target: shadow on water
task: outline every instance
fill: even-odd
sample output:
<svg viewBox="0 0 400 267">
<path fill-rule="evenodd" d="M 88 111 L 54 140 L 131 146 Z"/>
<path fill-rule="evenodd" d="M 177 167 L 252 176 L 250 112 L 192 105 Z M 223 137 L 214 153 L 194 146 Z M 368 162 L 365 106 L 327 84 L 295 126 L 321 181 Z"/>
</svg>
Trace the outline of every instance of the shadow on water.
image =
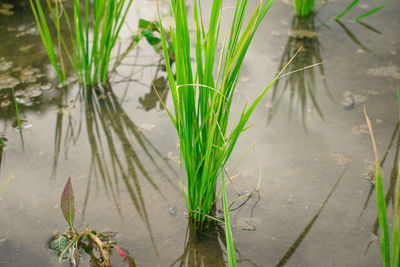
<svg viewBox="0 0 400 267">
<path fill-rule="evenodd" d="M 399 121 L 394 128 L 392 135 L 384 155 L 380 163 L 382 169 L 390 152 L 394 150 L 393 164 L 390 172 L 390 176 L 389 187 L 386 193 L 385 198 L 386 208 L 391 201 L 393 206 L 394 205 L 396 181 L 398 173 L 399 152 L 400 148 L 400 140 Z M 370 172 L 368 175 L 371 183 L 369 192 L 367 197 L 365 201 L 361 212 L 359 218 L 361 218 L 364 212 L 368 206 L 370 202 L 371 196 L 376 194 L 373 194 L 375 190 L 375 173 Z M 375 220 L 372 230 L 373 236 L 377 237 L 379 228 L 379 222 L 378 217 Z M 369 248 L 375 241 L 371 240 L 367 246 L 365 252 L 367 252 Z"/>
<path fill-rule="evenodd" d="M 177 183 L 169 176 L 178 177 L 177 173 L 168 160 L 164 158 L 142 131 L 128 116 L 124 110 L 120 101 L 111 88 L 104 88 L 100 90 L 94 90 L 89 99 L 85 98 L 79 93 L 73 102 L 74 106 L 70 106 L 66 97 L 60 97 L 56 126 L 54 145 L 54 156 L 53 169 L 51 177 L 55 179 L 60 155 L 62 149 L 67 157 L 69 147 L 77 142 L 84 128 L 86 129 L 90 150 L 90 164 L 85 197 L 82 212 L 82 220 L 84 220 L 93 185 L 94 184 L 98 187 L 99 181 L 103 186 L 107 197 L 112 200 L 118 213 L 122 217 L 120 198 L 121 184 L 128 193 L 134 207 L 145 224 L 155 247 L 144 195 L 142 189 L 142 184 L 145 180 L 164 200 L 168 201 L 162 190 L 158 185 L 160 181 L 153 178 L 151 172 L 156 171 L 157 177 L 162 178 L 175 190 L 179 191 Z M 77 125 L 70 109 L 83 107 L 82 112 L 77 111 L 80 117 Z"/>
<path fill-rule="evenodd" d="M 325 206 L 336 189 L 347 170 L 347 166 L 346 166 L 339 177 L 324 201 L 317 212 L 307 225 L 302 232 L 288 250 L 285 254 L 275 266 L 277 267 L 284 266 L 289 260 L 296 251 L 312 228 L 319 217 Z"/>
<path fill-rule="evenodd" d="M 0 137 L 0 174 L 1 176 L 1 172 L 3 157 L 3 152 L 5 145 L 6 138 L 4 137 Z"/>
<path fill-rule="evenodd" d="M 199 266 L 227 266 L 226 255 L 226 241 L 224 228 L 218 222 L 212 221 L 207 229 L 201 230 L 196 229 L 196 227 L 189 223 L 186 232 L 183 253 L 169 266 L 192 266 L 190 267 Z M 251 266 L 258 266 L 250 260 L 242 256 L 238 250 L 236 250 L 237 263 L 245 263 Z"/>
<path fill-rule="evenodd" d="M 148 111 L 153 109 L 156 108 L 158 101 L 159 103 L 159 109 L 163 111 L 164 107 L 163 103 L 166 103 L 166 99 L 168 94 L 169 88 L 167 78 L 162 76 L 158 77 L 159 68 L 157 68 L 157 70 L 153 79 L 152 85 L 150 87 L 150 92 L 146 93 L 144 97 L 139 97 L 139 101 L 145 111 Z"/>
<path fill-rule="evenodd" d="M 324 119 L 323 111 L 318 103 L 317 96 L 316 80 L 317 74 L 316 68 L 318 68 L 323 85 L 327 94 L 332 98 L 325 79 L 325 71 L 322 63 L 323 61 L 320 50 L 321 45 L 318 39 L 315 24 L 315 16 L 311 15 L 305 18 L 293 17 L 291 27 L 291 31 L 281 59 L 278 71 L 284 68 L 285 65 L 301 47 L 302 50 L 293 60 L 283 75 L 287 74 L 287 77 L 276 81 L 272 91 L 271 103 L 269 104 L 268 123 L 270 123 L 276 113 L 281 102 L 286 94 L 289 94 L 289 110 L 288 115 L 290 120 L 293 113 L 294 106 L 297 104 L 300 111 L 302 121 L 304 129 L 307 130 L 306 122 L 308 110 L 312 108 L 316 110 L 321 119 Z"/>
</svg>

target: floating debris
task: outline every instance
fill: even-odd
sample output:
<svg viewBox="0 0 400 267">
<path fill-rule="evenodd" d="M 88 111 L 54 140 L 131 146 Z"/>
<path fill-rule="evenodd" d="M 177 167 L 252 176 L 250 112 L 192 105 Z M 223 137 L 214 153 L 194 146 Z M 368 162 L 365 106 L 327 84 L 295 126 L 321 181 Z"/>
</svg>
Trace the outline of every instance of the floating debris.
<svg viewBox="0 0 400 267">
<path fill-rule="evenodd" d="M 26 52 L 35 46 L 31 44 L 32 45 L 29 45 L 23 46 L 19 48 L 19 51 L 24 52 Z"/>
<path fill-rule="evenodd" d="M 399 79 L 400 81 L 400 70 L 398 66 L 392 65 L 393 66 L 389 66 L 374 68 L 369 69 L 367 72 L 368 75 L 384 77 L 390 77 L 394 79 Z"/>
<path fill-rule="evenodd" d="M 337 164 L 342 166 L 346 166 L 351 162 L 351 158 L 350 157 L 339 153 L 340 152 L 335 151 L 334 150 L 332 154 L 330 154 L 331 158 L 333 158 L 336 162 Z"/>
<path fill-rule="evenodd" d="M 355 135 L 360 135 L 362 134 L 369 135 L 369 130 L 367 124 L 363 124 L 361 125 L 352 127 L 352 134 Z"/>
<path fill-rule="evenodd" d="M 7 99 L 3 100 L 1 100 L 0 103 L 0 108 L 4 108 L 9 106 L 13 103 L 9 100 Z"/>
<path fill-rule="evenodd" d="M 62 107 L 57 109 L 57 113 L 60 114 L 70 115 L 73 114 L 74 110 L 75 112 L 75 108 L 74 106 L 72 107 L 68 106 L 66 107 Z"/>
<path fill-rule="evenodd" d="M 27 129 L 32 128 L 33 124 L 28 121 L 29 120 L 23 119 L 21 120 L 20 121 L 22 130 L 23 129 Z M 12 125 L 14 127 L 12 128 L 18 129 L 19 127 L 18 128 L 18 124 L 17 120 L 15 120 Z"/>
<path fill-rule="evenodd" d="M 11 16 L 15 13 L 11 10 L 13 7 L 13 5 L 11 4 L 3 3 L 2 5 L 1 3 L 0 10 L 0 15 L 9 16 Z"/>
<path fill-rule="evenodd" d="M 40 89 L 40 83 L 35 83 L 37 84 L 32 84 L 28 86 L 23 90 L 19 90 L 15 92 L 15 94 L 17 102 L 26 106 L 28 106 L 32 105 L 32 100 L 35 98 L 42 96 L 43 93 L 42 92 Z"/>
<path fill-rule="evenodd" d="M 49 82 L 48 84 L 42 85 L 40 86 L 40 90 L 44 91 L 48 91 L 53 88 L 52 87 L 52 86 Z"/>
<path fill-rule="evenodd" d="M 292 30 L 287 34 L 291 37 L 301 39 L 307 38 L 312 39 L 316 37 L 316 32 L 311 30 L 305 29 L 295 29 L 297 30 Z"/>
<path fill-rule="evenodd" d="M 375 184 L 375 171 L 376 163 L 377 162 L 365 159 L 364 160 L 364 164 L 366 165 L 366 169 L 363 174 L 366 180 L 367 179 L 371 184 Z"/>
<path fill-rule="evenodd" d="M 156 125 L 152 125 L 147 123 L 141 123 L 143 124 L 139 125 L 138 130 L 139 132 L 143 132 L 145 131 L 150 132 L 155 126 Z"/>
<path fill-rule="evenodd" d="M 34 35 L 40 32 L 39 31 L 35 26 L 33 26 L 29 27 L 29 28 L 23 25 L 17 29 L 19 32 L 20 33 L 16 34 L 16 38 L 17 36 L 18 38 L 26 35 Z"/>
<path fill-rule="evenodd" d="M 20 78 L 21 82 L 28 83 L 32 83 L 37 81 L 37 79 L 43 77 L 43 74 L 41 74 L 39 69 L 35 68 L 25 68 L 20 71 Z"/>
<path fill-rule="evenodd" d="M 174 162 L 179 163 L 179 157 L 175 155 L 174 154 L 174 153 L 170 151 L 165 157 L 164 155 L 164 159 L 169 160 Z"/>
<path fill-rule="evenodd" d="M 0 58 L 0 71 L 3 72 L 7 71 L 12 67 L 13 63 L 14 62 L 9 62 L 4 59 L 5 58 Z"/>
<path fill-rule="evenodd" d="M 9 88 L 13 88 L 19 84 L 20 84 L 20 81 L 19 81 L 15 78 L 7 74 L 0 74 L 0 90 L 3 89 Z"/>
</svg>

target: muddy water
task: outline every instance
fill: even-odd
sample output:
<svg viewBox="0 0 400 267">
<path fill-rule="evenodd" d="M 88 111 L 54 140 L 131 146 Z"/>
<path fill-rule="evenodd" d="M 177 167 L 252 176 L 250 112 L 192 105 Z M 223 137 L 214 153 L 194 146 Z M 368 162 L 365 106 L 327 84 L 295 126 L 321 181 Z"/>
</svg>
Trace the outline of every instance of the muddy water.
<svg viewBox="0 0 400 267">
<path fill-rule="evenodd" d="M 383 166 L 385 191 L 391 187 L 391 175 L 398 157 L 397 109 L 395 88 L 399 85 L 400 47 L 398 35 L 400 5 L 392 0 L 384 10 L 364 20 L 370 27 L 353 22 L 349 19 L 376 5 L 373 0 L 364 2 L 338 24 L 332 18 L 345 8 L 345 4 L 329 2 L 318 6 L 320 11 L 315 18 L 303 23 L 292 19 L 292 9 L 285 1 L 277 1 L 261 26 L 244 64 L 239 82 L 239 106 L 256 95 L 273 77 L 283 62 L 302 46 L 305 50 L 289 68 L 293 71 L 311 64 L 323 63 L 315 67 L 282 78 L 257 108 L 250 122 L 256 125 L 242 136 L 229 165 L 230 169 L 255 142 L 254 148 L 235 171 L 233 182 L 241 194 L 258 190 L 242 207 L 240 202 L 233 204 L 232 221 L 239 266 L 380 266 L 380 255 L 377 240 L 375 191 L 370 179 L 373 166 L 373 156 L 363 114 L 364 104 L 372 121 Z M 72 86 L 65 92 L 59 90 L 27 5 L 20 5 L 10 8 L 2 4 L 0 17 L 1 136 L 8 138 L 1 159 L 1 182 L 15 169 L 16 174 L 0 197 L 0 266 L 53 266 L 46 244 L 52 235 L 67 228 L 59 207 L 60 196 L 67 178 L 71 175 L 76 202 L 76 227 L 84 230 L 87 224 L 99 231 L 117 231 L 116 241 L 131 252 L 139 266 L 169 266 L 188 265 L 223 266 L 226 261 L 222 228 L 217 226 L 211 236 L 195 237 L 188 229 L 184 203 L 179 186 L 179 168 L 176 135 L 150 84 L 154 80 L 159 86 L 167 105 L 171 107 L 170 94 L 164 87 L 166 74 L 158 67 L 159 57 L 152 48 L 144 44 L 137 50 L 132 51 L 112 78 L 113 91 L 86 101 L 80 97 L 79 88 Z M 138 18 L 154 19 L 154 1 L 142 1 L 133 5 L 128 24 L 135 31 Z M 4 80 L 14 84 L 23 119 L 23 145 L 15 127 L 16 123 L 10 90 L 1 86 Z M 124 28 L 122 46 L 127 46 L 131 29 Z M 235 197 L 235 189 L 229 188 L 230 199 Z M 229 18 L 231 10 L 226 8 L 224 15 Z M 115 257 L 115 266 L 124 266 Z M 392 214 L 392 201 L 387 208 Z"/>
</svg>

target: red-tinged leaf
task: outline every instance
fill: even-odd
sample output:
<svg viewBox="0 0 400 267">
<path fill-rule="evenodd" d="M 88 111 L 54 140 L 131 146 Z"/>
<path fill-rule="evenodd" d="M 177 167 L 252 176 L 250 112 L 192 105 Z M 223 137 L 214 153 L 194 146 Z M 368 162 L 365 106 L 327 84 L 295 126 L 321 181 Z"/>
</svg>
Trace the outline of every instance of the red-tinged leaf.
<svg viewBox="0 0 400 267">
<path fill-rule="evenodd" d="M 73 228 L 73 224 L 75 212 L 74 205 L 74 198 L 71 180 L 71 178 L 69 177 L 61 197 L 61 206 L 62 212 L 64 216 L 71 228 L 72 230 Z"/>
<path fill-rule="evenodd" d="M 131 267 L 136 267 L 135 261 L 134 260 L 132 256 L 130 256 L 128 251 L 118 246 L 112 244 L 111 247 L 114 247 L 117 251 L 120 256 L 123 260 L 125 262 Z"/>
</svg>

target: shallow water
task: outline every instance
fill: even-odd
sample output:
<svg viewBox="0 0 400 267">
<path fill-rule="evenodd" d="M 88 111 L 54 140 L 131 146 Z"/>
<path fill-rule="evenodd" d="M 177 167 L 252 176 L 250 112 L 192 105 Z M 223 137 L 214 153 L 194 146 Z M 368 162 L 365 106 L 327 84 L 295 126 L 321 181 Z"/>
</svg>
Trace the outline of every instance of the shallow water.
<svg viewBox="0 0 400 267">
<path fill-rule="evenodd" d="M 272 88 L 255 112 L 250 123 L 256 124 L 241 137 L 228 167 L 232 170 L 235 164 L 255 141 L 254 149 L 238 167 L 233 181 L 240 193 L 253 192 L 260 182 L 259 197 L 255 194 L 239 209 L 233 211 L 231 217 L 240 266 L 322 266 L 380 266 L 379 245 L 376 240 L 376 212 L 375 191 L 369 179 L 374 164 L 372 149 L 363 114 L 364 104 L 373 123 L 381 161 L 388 154 L 383 164 L 385 190 L 390 187 L 390 177 L 398 159 L 398 140 L 396 91 L 400 77 L 400 41 L 398 34 L 400 5 L 394 0 L 388 1 L 388 7 L 364 20 L 373 30 L 350 20 L 353 15 L 361 14 L 364 8 L 373 8 L 376 2 L 369 0 L 358 7 L 338 24 L 332 18 L 347 6 L 333 1 L 319 6 L 319 12 L 313 21 L 298 28 L 292 18 L 292 9 L 285 1 L 277 1 L 260 27 L 243 66 L 238 86 L 240 105 L 256 96 L 273 78 L 283 59 L 303 45 L 305 53 L 291 66 L 292 70 L 323 61 L 322 65 L 282 78 L 277 88 Z M 146 44 L 131 52 L 112 79 L 113 91 L 87 102 L 80 97 L 78 88 L 72 86 L 66 93 L 58 89 L 28 6 L 18 6 L 11 9 L 13 13 L 0 13 L 0 80 L 14 78 L 15 88 L 23 119 L 23 146 L 17 129 L 13 104 L 9 89 L 0 89 L 1 105 L 0 112 L 2 135 L 7 138 L 1 161 L 1 185 L 14 169 L 16 174 L 0 197 L 0 266 L 53 266 L 46 244 L 52 235 L 68 228 L 59 208 L 60 197 L 67 178 L 71 176 L 76 202 L 76 225 L 82 230 L 88 224 L 97 231 L 117 231 L 116 241 L 133 255 L 138 266 L 186 266 L 221 266 L 226 262 L 222 228 L 217 227 L 214 235 L 195 238 L 188 229 L 184 202 L 179 185 L 179 169 L 176 134 L 165 111 L 152 90 L 151 81 L 155 79 L 162 89 L 167 74 L 158 68 L 159 56 Z M 128 23 L 132 29 L 136 28 L 138 18 L 155 18 L 154 1 L 141 0 L 134 4 Z M 168 89 L 163 89 L 164 97 L 168 107 L 172 105 Z M 127 40 L 131 30 L 125 28 L 122 35 Z M 235 198 L 235 189 L 229 188 L 230 199 Z M 224 15 L 228 18 L 232 9 L 226 9 Z M 115 266 L 124 266 L 114 257 Z M 392 214 L 392 201 L 388 210 Z"/>
</svg>

